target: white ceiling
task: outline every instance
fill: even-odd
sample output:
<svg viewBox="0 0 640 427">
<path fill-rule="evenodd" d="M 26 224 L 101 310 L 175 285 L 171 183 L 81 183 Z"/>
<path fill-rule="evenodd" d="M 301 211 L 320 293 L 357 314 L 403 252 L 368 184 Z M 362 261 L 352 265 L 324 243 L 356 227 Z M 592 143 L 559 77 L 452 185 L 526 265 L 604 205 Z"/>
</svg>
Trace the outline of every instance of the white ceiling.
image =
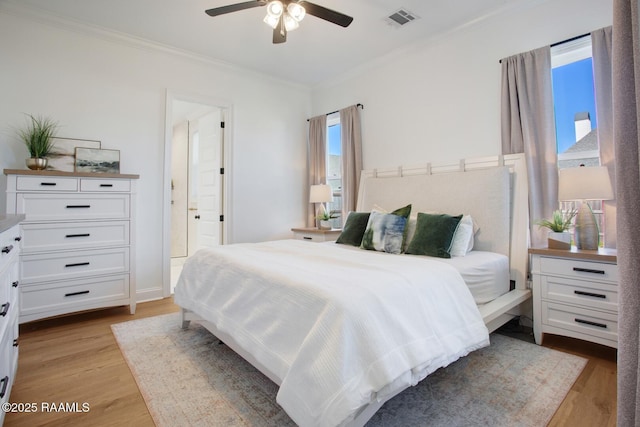
<svg viewBox="0 0 640 427">
<path fill-rule="evenodd" d="M 272 29 L 262 22 L 266 8 L 259 7 L 211 18 L 203 12 L 207 9 L 241 2 L 245 0 L 4 0 L 5 5 L 61 20 L 79 23 L 125 34 L 271 75 L 305 85 L 316 85 L 412 44 L 424 41 L 505 9 L 520 6 L 537 0 L 315 0 L 314 3 L 354 17 L 353 23 L 346 29 L 309 15 L 301 23 L 298 29 L 288 34 L 286 44 L 272 45 Z M 384 18 L 401 8 L 407 9 L 421 18 L 400 28 L 388 25 Z"/>
</svg>

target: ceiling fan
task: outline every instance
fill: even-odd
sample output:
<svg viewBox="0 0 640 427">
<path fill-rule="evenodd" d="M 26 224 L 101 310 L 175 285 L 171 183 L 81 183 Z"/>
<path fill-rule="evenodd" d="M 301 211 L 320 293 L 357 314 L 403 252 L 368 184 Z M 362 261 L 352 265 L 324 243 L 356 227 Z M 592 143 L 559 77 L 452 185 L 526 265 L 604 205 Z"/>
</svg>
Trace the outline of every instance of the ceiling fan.
<svg viewBox="0 0 640 427">
<path fill-rule="evenodd" d="M 287 32 L 297 29 L 300 21 L 308 14 L 343 27 L 348 27 L 354 19 L 346 15 L 318 5 L 307 1 L 297 0 L 255 0 L 209 9 L 204 12 L 211 17 L 257 7 L 267 6 L 267 14 L 263 21 L 273 28 L 273 44 L 286 42 Z"/>
</svg>

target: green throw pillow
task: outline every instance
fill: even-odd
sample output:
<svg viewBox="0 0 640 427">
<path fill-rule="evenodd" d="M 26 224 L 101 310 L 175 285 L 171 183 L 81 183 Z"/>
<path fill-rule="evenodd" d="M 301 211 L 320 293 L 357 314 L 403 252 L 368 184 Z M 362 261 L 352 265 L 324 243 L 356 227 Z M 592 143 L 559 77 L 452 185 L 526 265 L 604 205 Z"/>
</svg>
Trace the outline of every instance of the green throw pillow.
<svg viewBox="0 0 640 427">
<path fill-rule="evenodd" d="M 451 258 L 450 251 L 453 236 L 463 215 L 453 216 L 445 214 L 434 214 L 418 213 L 415 233 L 406 251 L 407 254 L 424 255 L 443 258 Z"/>
<path fill-rule="evenodd" d="M 360 246 L 369 218 L 370 214 L 369 212 L 350 212 L 344 225 L 341 233 L 335 243 L 357 246 Z"/>
</svg>

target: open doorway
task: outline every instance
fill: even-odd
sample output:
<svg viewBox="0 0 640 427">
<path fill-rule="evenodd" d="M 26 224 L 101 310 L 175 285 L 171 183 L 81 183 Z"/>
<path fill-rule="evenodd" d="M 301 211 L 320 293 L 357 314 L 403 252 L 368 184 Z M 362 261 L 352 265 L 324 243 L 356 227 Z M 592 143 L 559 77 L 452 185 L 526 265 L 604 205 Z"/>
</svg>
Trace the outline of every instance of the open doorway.
<svg viewBox="0 0 640 427">
<path fill-rule="evenodd" d="M 169 205 L 165 225 L 163 288 L 164 297 L 172 294 L 185 261 L 200 248 L 217 246 L 224 243 L 226 227 L 224 226 L 225 198 L 225 181 L 224 168 L 226 163 L 225 146 L 225 134 L 227 107 L 215 102 L 167 93 L 167 133 L 165 143 L 165 184 L 169 186 L 168 196 L 165 192 Z"/>
</svg>

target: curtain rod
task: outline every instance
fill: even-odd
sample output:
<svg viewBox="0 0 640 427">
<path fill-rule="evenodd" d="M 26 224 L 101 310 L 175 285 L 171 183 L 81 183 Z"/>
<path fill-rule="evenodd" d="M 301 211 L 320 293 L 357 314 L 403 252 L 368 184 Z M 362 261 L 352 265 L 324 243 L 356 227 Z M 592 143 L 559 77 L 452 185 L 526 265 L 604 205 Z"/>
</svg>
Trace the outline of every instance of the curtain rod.
<svg viewBox="0 0 640 427">
<path fill-rule="evenodd" d="M 337 113 L 341 110 L 338 110 L 324 114 L 327 116 L 333 114 Z M 356 107 L 361 107 L 359 108 L 364 109 L 364 105 L 360 103 L 358 103 L 357 102 Z M 309 119 L 307 119 L 307 122 L 311 120 Z"/>
<path fill-rule="evenodd" d="M 590 36 L 590 33 L 586 33 L 581 35 L 576 36 L 557 42 L 550 45 L 550 47 L 554 47 L 562 44 L 577 40 L 584 37 L 589 36 Z M 502 63 L 502 60 L 499 60 L 499 63 Z"/>
</svg>

